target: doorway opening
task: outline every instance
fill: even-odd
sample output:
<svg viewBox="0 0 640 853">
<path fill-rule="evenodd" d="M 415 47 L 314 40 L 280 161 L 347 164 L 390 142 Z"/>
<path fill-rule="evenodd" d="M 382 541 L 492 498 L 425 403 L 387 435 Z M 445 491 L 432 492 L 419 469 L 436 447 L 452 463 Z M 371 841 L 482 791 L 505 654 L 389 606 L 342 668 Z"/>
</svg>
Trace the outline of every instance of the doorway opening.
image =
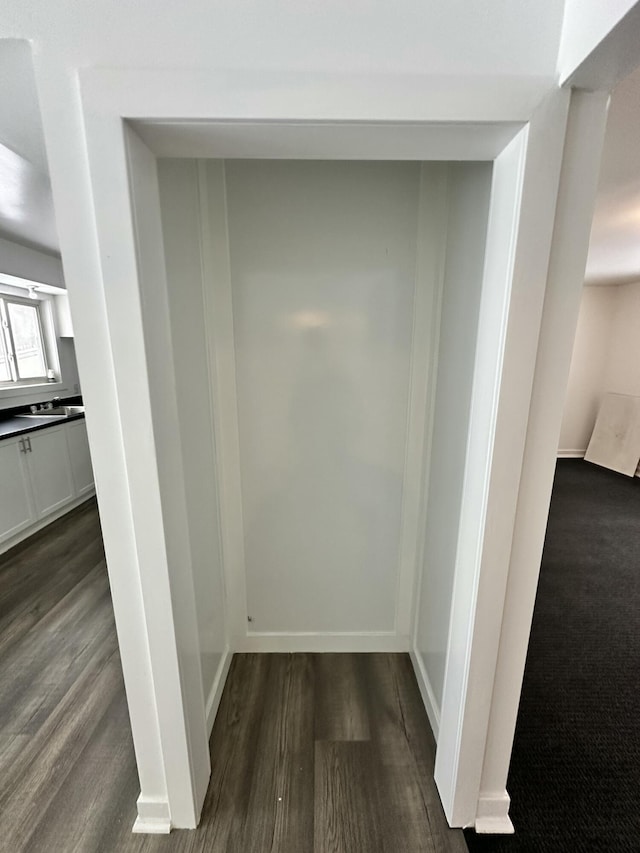
<svg viewBox="0 0 640 853">
<path fill-rule="evenodd" d="M 136 554 L 145 611 L 158 615 L 163 607 L 174 618 L 177 656 L 166 656 L 168 638 L 161 619 L 148 619 L 150 662 L 162 677 L 155 680 L 159 731 L 168 726 L 180 694 L 186 731 L 168 727 L 169 745 L 181 754 L 179 770 L 166 775 L 168 792 L 161 823 L 166 826 L 169 802 L 179 797 L 179 809 L 170 809 L 173 826 L 195 826 L 209 777 L 205 735 L 219 702 L 231 653 L 255 643 L 287 650 L 316 642 L 315 650 L 348 651 L 351 642 L 361 651 L 410 647 L 424 701 L 438 735 L 436 778 L 450 825 L 472 823 L 476 815 L 483 751 L 477 739 L 462 737 L 469 720 L 482 727 L 486 724 L 499 636 L 494 610 L 475 610 L 479 583 L 502 595 L 507 573 L 509 525 L 499 507 L 512 506 L 517 496 L 518 472 L 512 461 L 523 449 L 526 430 L 526 403 L 522 377 L 503 370 L 503 361 L 521 355 L 527 363 L 526 383 L 533 379 L 533 362 L 543 301 L 545 256 L 540 246 L 550 237 L 568 103 L 567 92 L 549 99 L 526 127 L 495 122 L 485 126 L 291 123 L 274 120 L 243 122 L 218 120 L 205 103 L 197 121 L 121 120 L 122 77 L 94 109 L 86 109 L 87 130 L 108 323 L 121 336 L 144 342 L 144 348 L 120 353 L 114 361 L 132 506 L 140 508 L 141 533 Z M 435 689 L 428 684 L 415 634 L 418 593 L 415 581 L 421 569 L 420 533 L 428 484 L 423 465 L 435 455 L 424 446 L 437 430 L 424 430 L 426 406 L 437 383 L 425 384 L 425 371 L 411 371 L 406 457 L 416 460 L 403 482 L 399 569 L 394 629 L 354 632 L 251 631 L 248 620 L 243 519 L 242 436 L 239 423 L 233 290 L 233 240 L 226 217 L 225 185 L 198 159 L 255 158 L 329 160 L 422 162 L 426 180 L 439 183 L 431 169 L 452 153 L 444 138 L 455 138 L 460 161 L 445 167 L 454 171 L 484 159 L 491 170 L 491 193 L 484 228 L 483 261 L 470 272 L 461 262 L 439 270 L 480 285 L 469 412 L 459 513 L 449 518 L 443 535 L 456 538 L 455 563 L 446 570 L 453 589 L 440 717 Z M 187 412 L 180 403 L 180 360 L 173 342 L 175 320 L 158 179 L 163 157 L 186 155 L 195 166 L 197 190 L 189 216 L 216 224 L 214 228 L 195 227 L 198 244 L 187 255 L 206 272 L 220 265 L 213 290 L 199 293 L 204 317 L 209 316 L 214 331 L 205 344 L 212 390 L 209 415 L 196 423 L 213 425 L 214 457 L 220 524 L 225 642 L 210 692 L 203 682 L 197 609 L 197 570 L 191 571 L 192 554 L 199 553 L 186 507 L 191 465 L 184 456 Z M 435 335 L 414 332 L 411 342 L 424 348 L 416 362 L 435 368 L 430 354 Z M 159 820 L 159 806 L 140 800 L 141 825 Z M 443 239 L 440 206 L 440 227 L 426 229 L 438 252 L 456 244 Z M 453 299 L 450 315 L 422 309 L 414 313 L 423 321 L 460 316 Z M 456 219 L 456 193 L 450 193 L 446 224 L 462 227 L 464 213 Z M 86 106 L 103 87 L 94 88 L 101 71 L 86 75 Z M 472 660 L 470 624 L 487 628 Z M 533 255 L 527 223 L 544 221 Z M 146 116 L 145 101 L 127 102 L 126 114 Z M 479 687 L 468 692 L 470 665 L 476 669 Z M 510 446 L 494 441 L 497 429 L 510 433 Z M 543 162 L 549 178 L 540 186 L 534 175 Z M 470 366 L 454 352 L 453 372 Z M 139 442 L 142 422 L 154 443 Z M 479 220 L 474 218 L 467 236 L 477 239 Z M 172 115 L 179 106 L 166 102 L 162 114 Z M 149 477 L 159 485 L 149 501 Z M 518 385 L 517 406 L 508 401 Z M 522 204 L 529 211 L 526 221 L 519 216 Z M 181 793 L 187 789 L 194 795 L 190 804 Z M 218 184 L 212 199 L 207 184 Z M 148 535 L 153 526 L 160 538 Z"/>
<path fill-rule="evenodd" d="M 439 734 L 454 574 L 482 296 L 483 271 L 493 167 L 490 162 L 235 160 L 159 159 L 158 180 L 178 409 L 187 415 L 180 426 L 205 694 L 210 729 L 219 699 L 219 672 L 226 659 L 225 615 L 234 652 L 410 652 L 435 736 Z"/>
</svg>

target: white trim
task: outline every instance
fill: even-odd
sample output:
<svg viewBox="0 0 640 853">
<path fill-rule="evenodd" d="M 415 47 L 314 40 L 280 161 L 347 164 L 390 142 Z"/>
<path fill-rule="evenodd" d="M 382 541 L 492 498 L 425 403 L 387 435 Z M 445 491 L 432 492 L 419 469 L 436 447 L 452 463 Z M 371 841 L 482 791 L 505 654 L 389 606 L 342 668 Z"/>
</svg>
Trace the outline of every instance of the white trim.
<svg viewBox="0 0 640 853">
<path fill-rule="evenodd" d="M 151 432 L 148 438 L 152 454 L 147 482 L 156 484 L 157 492 L 152 499 L 146 496 L 149 526 L 145 531 L 149 546 L 154 523 L 157 538 L 144 557 L 155 562 L 159 581 L 166 579 L 167 602 L 172 625 L 165 624 L 160 635 L 158 649 L 172 663 L 174 683 L 169 697 L 174 708 L 165 707 L 160 715 L 162 741 L 166 751 L 166 763 L 175 769 L 175 778 L 166 777 L 168 797 L 174 824 L 181 828 L 194 828 L 198 822 L 210 775 L 208 740 L 206 736 L 205 699 L 201 668 L 194 656 L 185 653 L 186 649 L 198 648 L 195 593 L 183 461 L 180 449 L 180 433 L 169 303 L 160 208 L 156 158 L 130 128 L 124 127 L 124 151 L 132 229 L 133 256 L 139 300 L 136 317 L 141 321 L 142 343 L 142 361 L 146 374 Z M 159 612 L 148 612 L 147 621 L 157 632 L 160 625 Z"/>
<path fill-rule="evenodd" d="M 514 826 L 509 817 L 510 797 L 505 789 L 503 792 L 489 795 L 481 795 L 478 802 L 477 814 L 474 827 L 477 834 L 514 834 Z"/>
<path fill-rule="evenodd" d="M 36 288 L 38 292 L 43 292 L 49 294 L 56 295 L 67 294 L 66 288 L 62 286 L 51 285 L 37 279 L 31 279 L 20 276 L 7 274 L 0 272 L 0 285 L 21 290 L 27 290 L 32 287 Z"/>
<path fill-rule="evenodd" d="M 409 636 L 398 635 L 394 632 L 328 632 L 324 633 L 302 632 L 266 632 L 262 633 L 248 633 L 245 637 L 236 638 L 233 648 L 237 652 L 284 653 L 307 652 L 312 653 L 335 652 L 409 652 L 411 647 Z"/>
<path fill-rule="evenodd" d="M 137 834 L 169 834 L 171 831 L 171 823 L 170 819 L 160 818 L 145 818 L 137 817 L 132 827 L 132 833 Z"/>
<path fill-rule="evenodd" d="M 54 392 L 58 393 L 70 390 L 68 385 L 61 381 L 53 382 L 42 382 L 31 384 L 21 384 L 14 387 L 4 386 L 0 390 L 0 400 L 8 400 L 17 397 L 29 397 L 33 398 L 41 394 L 46 395 Z M 17 403 L 16 407 L 23 404 Z M 12 408 L 12 406 L 8 406 L 5 408 Z"/>
<path fill-rule="evenodd" d="M 499 646 L 522 461 L 524 451 L 562 157 L 570 93 L 558 89 L 541 104 L 529 124 L 495 161 L 481 302 L 451 617 L 435 778 L 450 826 L 466 826 L 475 821 Z"/>
<path fill-rule="evenodd" d="M 426 527 L 425 485 L 427 481 L 433 422 L 440 322 L 440 308 L 444 276 L 447 224 L 447 165 L 422 162 L 420 172 L 412 337 L 410 361 L 410 375 L 401 509 L 399 553 L 396 586 L 395 630 L 398 634 L 412 634 L 415 629 L 416 591 L 420 584 L 420 565 Z"/>
<path fill-rule="evenodd" d="M 83 104 L 91 193 L 98 239 L 100 314 L 108 324 L 109 357 L 108 379 L 114 381 L 113 396 L 117 411 L 119 439 L 111 455 L 124 451 L 123 467 L 126 513 L 119 532 L 114 525 L 105 539 L 108 554 L 117 535 L 126 536 L 130 545 L 122 563 L 107 559 L 112 589 L 127 571 L 130 577 L 118 591 L 136 599 L 135 611 L 130 610 L 117 592 L 113 596 L 122 660 L 142 793 L 153 798 L 169 799 L 172 824 L 183 829 L 196 827 L 210 774 L 201 668 L 191 649 L 197 649 L 195 596 L 189 574 L 191 564 L 176 402 L 167 307 L 166 282 L 155 158 L 118 115 Z M 111 484 L 115 476 L 105 455 L 102 459 L 106 482 Z M 104 496 L 99 488 L 101 508 L 114 494 L 108 487 Z M 96 474 L 99 480 L 101 454 L 97 452 Z M 179 585 L 180 594 L 172 596 L 172 583 Z M 96 430 L 105 439 L 104 424 Z M 93 448 L 95 423 L 90 430 Z"/>
<path fill-rule="evenodd" d="M 132 833 L 143 834 L 169 834 L 171 830 L 170 810 L 168 801 L 146 797 L 141 794 L 138 798 L 137 803 L 138 816 L 135 821 L 132 828 Z"/>
<path fill-rule="evenodd" d="M 607 97 L 604 93 L 575 92 L 571 93 L 571 105 L 565 142 L 560 185 L 557 194 L 549 265 L 546 276 L 545 299 L 538 340 L 534 379 L 530 395 L 526 436 L 516 514 L 513 525 L 509 570 L 482 776 L 481 791 L 503 791 L 507 780 L 543 547 L 560 435 L 563 409 L 584 280 L 584 273 L 606 121 Z"/>
<path fill-rule="evenodd" d="M 449 826 L 465 826 L 475 817 L 480 781 L 479 754 L 484 753 L 484 743 L 479 743 L 477 724 L 469 710 L 472 656 L 477 647 L 473 635 L 478 608 L 478 591 L 481 579 L 483 535 L 486 525 L 499 396 L 516 246 L 529 127 L 527 127 L 510 145 L 494 165 L 492 184 L 475 363 L 452 599 L 449 634 L 441 708 L 441 724 L 434 776 Z M 474 725 L 473 740 L 463 744 L 466 733 L 465 717 Z M 472 775 L 464 765 L 472 761 L 475 767 Z M 481 659 L 485 649 L 478 649 Z"/>
<path fill-rule="evenodd" d="M 439 737 L 440 721 L 440 710 L 425 666 L 420 652 L 415 648 L 410 651 L 410 655 L 416 679 L 420 692 L 436 743 Z"/>
<path fill-rule="evenodd" d="M 99 112 L 135 119 L 137 127 L 156 123 L 188 128 L 194 121 L 202 127 L 213 122 L 224 125 L 233 122 L 254 125 L 265 122 L 289 126 L 307 123 L 325 123 L 357 129 L 361 124 L 380 125 L 387 129 L 394 125 L 428 124 L 436 130 L 442 124 L 456 124 L 456 142 L 460 147 L 464 142 L 471 158 L 484 148 L 484 134 L 491 138 L 494 124 L 528 122 L 542 98 L 557 84 L 553 77 L 501 77 L 480 75 L 451 77 L 415 74 L 370 75 L 365 73 L 252 70 L 228 70 L 220 72 L 210 70 L 166 68 L 143 69 L 86 67 L 77 69 L 83 100 Z M 397 138 L 394 159 L 451 159 L 451 145 L 437 156 L 417 156 L 414 149 L 405 154 L 402 135 Z M 356 136 L 354 157 L 362 156 L 362 139 Z M 154 150 L 152 131 L 142 130 L 146 143 Z M 186 151 L 181 147 L 171 150 L 183 157 Z M 318 156 L 323 159 L 328 153 L 324 147 Z"/>
<path fill-rule="evenodd" d="M 208 735 L 210 738 L 215 720 L 233 656 L 227 645 L 224 650 L 206 702 L 206 709 L 207 729 Z"/>
<path fill-rule="evenodd" d="M 55 511 L 25 528 L 21 532 L 6 540 L 0 543 L 0 554 L 4 553 L 30 537 L 53 522 L 57 520 L 81 505 L 87 501 L 95 495 L 95 487 L 92 487 L 90 492 L 87 492 L 63 505 L 58 507 Z"/>
<path fill-rule="evenodd" d="M 584 458 L 587 449 L 579 450 L 572 450 L 557 450 L 557 459 L 572 458 Z"/>
<path fill-rule="evenodd" d="M 227 159 L 239 159 L 350 160 L 428 160 L 434 162 L 475 160 L 494 160 L 520 129 L 523 122 L 464 123 L 464 127 L 446 122 L 436 123 L 404 122 L 399 125 L 382 122 L 351 122 L 347 125 L 328 121 L 292 121 L 275 123 L 260 121 L 152 121 L 132 121 L 136 131 L 158 157 L 177 157 Z"/>
<path fill-rule="evenodd" d="M 519 300 L 508 323 L 508 356 L 502 377 L 501 340 L 487 345 L 476 361 L 474 398 L 481 415 L 473 418 L 483 432 L 478 438 L 472 427 L 474 470 L 467 479 L 463 505 L 468 511 L 462 525 L 455 586 L 456 642 L 447 657 L 453 690 L 445 683 L 437 764 L 445 772 L 440 792 L 451 824 L 475 819 L 479 787 L 477 767 L 485 748 L 484 716 L 491 698 L 506 574 L 504 556 L 517 493 L 521 454 L 519 445 L 530 397 L 529 371 L 535 361 L 538 303 L 543 295 L 547 256 L 547 225 L 552 218 L 555 199 L 556 155 L 565 135 L 559 115 L 564 97 L 550 80 L 527 81 L 514 88 L 514 81 L 415 79 L 401 75 L 389 85 L 364 75 L 352 82 L 343 75 L 215 75 L 192 72 L 87 69 L 79 72 L 93 188 L 64 156 L 69 134 L 58 133 L 53 107 L 54 86 L 47 81 L 45 60 L 38 65 L 47 109 L 47 127 L 58 162 L 52 174 L 55 193 L 75 209 L 74 195 L 66 190 L 64 164 L 75 177 L 81 200 L 95 216 L 99 238 L 101 267 L 95 278 L 100 297 L 105 296 L 109 334 L 95 357 L 91 351 L 90 320 L 84 320 L 84 356 L 97 377 L 101 359 L 113 356 L 113 371 L 102 370 L 102 379 L 116 380 L 126 463 L 119 472 L 129 485 L 131 527 L 138 549 L 139 577 L 147 606 L 135 623 L 147 630 L 152 673 L 157 676 L 157 708 L 161 732 L 175 703 L 174 660 L 163 652 L 158 629 L 162 623 L 165 635 L 174 617 L 167 610 L 165 575 L 148 558 L 163 526 L 145 523 L 155 507 L 148 508 L 148 479 L 157 480 L 149 446 L 139 444 L 154 425 L 148 390 L 148 367 L 140 350 L 139 282 L 132 262 L 140 252 L 128 220 L 128 201 L 120 185 L 123 116 L 142 121 L 176 117 L 212 124 L 236 119 L 290 125 L 292 120 L 354 125 L 367 121 L 372 135 L 398 125 L 396 159 L 405 159 L 402 130 L 408 122 L 427 123 L 436 134 L 438 122 L 458 123 L 459 143 L 477 157 L 479 134 L 467 132 L 469 123 L 524 122 L 537 115 L 525 131 L 535 127 L 538 141 L 526 154 L 529 191 L 504 208 L 499 240 L 494 241 L 494 300 L 504 300 L 502 276 L 510 272 L 508 238 L 523 213 L 523 225 L 513 282 Z M 92 240 L 74 243 L 72 217 L 64 215 L 62 230 L 70 256 L 81 262 L 85 243 L 86 267 L 95 263 Z M 502 175 L 507 196 L 515 180 L 513 163 L 506 164 L 513 142 L 497 158 L 493 169 Z M 136 390 L 142 402 L 142 432 L 126 404 Z M 492 461 L 492 436 L 495 428 L 494 393 L 500 388 L 499 429 Z M 97 455 L 107 471 L 106 428 Z M 553 107 L 541 113 L 534 108 L 546 92 Z M 500 326 L 492 303 L 486 335 Z M 488 495 L 488 513 L 474 511 L 475 501 Z M 172 761 L 165 761 L 169 789 L 176 774 Z M 362 156 L 358 133 L 348 156 Z M 425 153 L 409 159 L 429 159 L 437 147 L 425 145 Z M 221 478 L 229 461 L 220 448 Z M 239 624 L 238 613 L 229 608 L 232 628 Z M 137 357 L 131 371 L 129 353 L 132 346 Z M 129 642 L 128 657 L 135 658 L 136 646 Z M 464 584 L 477 569 L 476 583 Z M 104 497 L 113 510 L 113 492 Z M 246 624 L 233 634 L 245 637 Z M 241 599 L 229 587 L 230 601 Z M 515 368 L 525 375 L 515 383 Z M 137 725 L 137 742 L 145 736 Z M 126 351 L 128 370 L 122 371 Z M 83 287 L 77 274 L 77 293 Z M 139 401 L 134 416 L 140 420 Z"/>
<path fill-rule="evenodd" d="M 137 473 L 127 465 L 123 418 L 126 406 L 115 370 L 118 342 L 112 335 L 121 330 L 127 345 L 132 344 L 129 325 L 110 324 L 106 308 L 106 282 L 97 239 L 103 205 L 93 191 L 87 155 L 100 147 L 101 132 L 92 136 L 84 122 L 84 108 L 80 105 L 77 76 L 68 74 L 43 54 L 36 63 L 43 125 L 47 143 L 57 223 L 75 324 L 75 346 L 85 402 L 92 460 L 98 485 L 100 516 L 129 712 L 141 791 L 150 796 L 166 798 L 166 784 L 157 710 L 156 691 L 152 673 L 149 626 L 145 613 L 133 515 L 132 481 Z M 128 203 L 119 194 L 116 214 L 106 232 L 119 229 L 129 216 Z M 121 143 L 105 148 L 110 161 L 107 171 L 110 179 L 114 162 L 123 156 Z M 30 276 L 43 278 L 54 283 L 62 281 L 62 273 L 52 276 L 30 272 Z M 115 241 L 118 248 L 128 245 L 127 237 Z M 136 417 L 141 394 L 134 393 Z M 117 137 L 120 141 L 124 130 L 119 119 Z M 126 276 L 128 287 L 136 279 Z"/>
<path fill-rule="evenodd" d="M 214 419 L 221 541 L 224 583 L 227 599 L 225 612 L 228 636 L 242 635 L 246 631 L 247 621 L 243 512 L 241 485 L 239 433 L 230 259 L 227 215 L 226 182 L 223 162 L 198 164 L 198 190 L 200 202 L 202 261 L 206 335 L 210 344 L 211 396 Z M 214 197 L 219 203 L 212 204 Z"/>
</svg>

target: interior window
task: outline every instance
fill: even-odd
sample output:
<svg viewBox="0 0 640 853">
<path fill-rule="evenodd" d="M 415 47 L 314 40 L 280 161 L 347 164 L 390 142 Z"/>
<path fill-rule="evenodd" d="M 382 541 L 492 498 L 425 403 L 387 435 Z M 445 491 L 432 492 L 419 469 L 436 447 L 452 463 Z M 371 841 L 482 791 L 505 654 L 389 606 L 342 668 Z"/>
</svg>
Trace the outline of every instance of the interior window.
<svg viewBox="0 0 640 853">
<path fill-rule="evenodd" d="M 0 295 L 0 323 L 1 327 L 0 342 L 0 385 L 13 386 L 47 381 L 48 363 L 42 328 L 41 301 Z"/>
</svg>

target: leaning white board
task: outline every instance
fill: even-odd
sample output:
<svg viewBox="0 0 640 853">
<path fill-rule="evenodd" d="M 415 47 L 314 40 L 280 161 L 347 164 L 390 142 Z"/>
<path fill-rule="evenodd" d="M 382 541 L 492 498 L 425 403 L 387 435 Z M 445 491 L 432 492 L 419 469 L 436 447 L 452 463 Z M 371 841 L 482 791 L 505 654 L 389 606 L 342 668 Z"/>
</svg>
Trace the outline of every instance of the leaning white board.
<svg viewBox="0 0 640 853">
<path fill-rule="evenodd" d="M 640 460 L 640 397 L 613 393 L 607 393 L 602 401 L 592 436 L 585 455 L 585 460 L 602 466 L 629 476 L 634 476 Z"/>
</svg>

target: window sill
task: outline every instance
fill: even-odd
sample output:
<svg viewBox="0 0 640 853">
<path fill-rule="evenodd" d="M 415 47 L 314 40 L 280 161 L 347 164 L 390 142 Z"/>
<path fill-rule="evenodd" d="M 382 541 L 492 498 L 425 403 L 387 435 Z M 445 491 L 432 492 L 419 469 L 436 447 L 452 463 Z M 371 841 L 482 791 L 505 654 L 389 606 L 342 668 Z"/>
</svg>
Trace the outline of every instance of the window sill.
<svg viewBox="0 0 640 853">
<path fill-rule="evenodd" d="M 66 384 L 60 380 L 56 382 L 48 382 L 37 384 L 19 386 L 14 388 L 5 387 L 0 389 L 0 400 L 11 399 L 28 396 L 38 397 L 40 395 L 49 392 L 59 392 L 68 390 Z"/>
</svg>

